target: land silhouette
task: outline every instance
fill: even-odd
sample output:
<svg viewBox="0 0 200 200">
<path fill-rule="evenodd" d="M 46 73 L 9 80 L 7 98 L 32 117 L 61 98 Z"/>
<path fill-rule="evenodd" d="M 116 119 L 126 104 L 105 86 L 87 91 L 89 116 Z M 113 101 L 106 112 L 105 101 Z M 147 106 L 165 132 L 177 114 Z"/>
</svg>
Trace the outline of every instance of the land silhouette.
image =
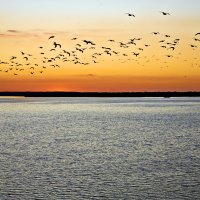
<svg viewBox="0 0 200 200">
<path fill-rule="evenodd" d="M 0 96 L 15 96 L 34 97 L 162 97 L 166 98 L 175 97 L 200 97 L 200 92 L 190 92 L 192 91 L 186 92 L 58 92 L 54 91 L 56 92 L 0 92 Z"/>
</svg>

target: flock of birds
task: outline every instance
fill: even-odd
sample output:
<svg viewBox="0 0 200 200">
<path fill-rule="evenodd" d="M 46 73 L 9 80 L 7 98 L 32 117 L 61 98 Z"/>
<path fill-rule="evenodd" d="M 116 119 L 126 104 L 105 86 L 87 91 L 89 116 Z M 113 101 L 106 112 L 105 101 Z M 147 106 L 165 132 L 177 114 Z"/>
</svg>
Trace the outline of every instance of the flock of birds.
<svg viewBox="0 0 200 200">
<path fill-rule="evenodd" d="M 19 75 L 23 71 L 27 70 L 29 74 L 33 75 L 37 73 L 42 74 L 49 68 L 54 68 L 56 69 L 61 67 L 62 63 L 70 62 L 76 65 L 82 65 L 84 66 L 92 64 L 97 64 L 104 60 L 100 59 L 103 55 L 117 59 L 123 63 L 128 61 L 133 60 L 139 63 L 139 61 L 142 57 L 142 61 L 150 62 L 156 55 L 153 55 L 151 59 L 146 56 L 141 57 L 145 49 L 151 46 L 150 44 L 143 42 L 143 38 L 132 38 L 125 42 L 117 41 L 113 39 L 106 41 L 113 45 L 102 46 L 98 46 L 95 42 L 88 40 L 84 40 L 80 41 L 79 39 L 75 37 L 70 39 L 74 42 L 74 46 L 72 50 L 68 50 L 64 49 L 62 44 L 54 41 L 57 38 L 54 34 L 47 39 L 51 42 L 51 48 L 47 49 L 43 46 L 38 47 L 39 51 L 39 55 L 36 57 L 29 53 L 22 51 L 19 52 L 19 55 L 15 56 L 11 56 L 8 61 L 0 61 L 0 72 L 7 73 L 11 73 L 15 76 Z M 157 36 L 161 35 L 163 37 L 158 39 L 158 43 L 160 48 L 168 50 L 164 56 L 168 59 L 174 57 L 173 52 L 175 51 L 181 40 L 180 38 L 174 38 L 170 35 L 166 34 L 162 34 L 159 32 L 153 32 L 150 34 Z M 198 44 L 200 41 L 200 32 L 197 32 L 193 40 L 195 42 L 188 46 L 194 50 L 198 49 Z M 198 60 L 199 58 L 195 56 L 196 63 L 192 64 L 200 67 Z M 130 17 L 136 17 L 133 13 L 125 13 Z M 165 16 L 170 15 L 170 13 L 164 12 L 160 12 Z M 83 55 L 87 53 L 87 62 Z M 112 46 L 117 46 L 117 50 Z M 157 62 L 160 59 L 156 58 Z M 129 53 L 127 53 L 127 48 L 128 50 Z M 141 41 L 143 43 L 141 46 Z M 137 43 L 140 41 L 140 44 Z M 167 64 L 167 61 L 164 63 Z"/>
</svg>

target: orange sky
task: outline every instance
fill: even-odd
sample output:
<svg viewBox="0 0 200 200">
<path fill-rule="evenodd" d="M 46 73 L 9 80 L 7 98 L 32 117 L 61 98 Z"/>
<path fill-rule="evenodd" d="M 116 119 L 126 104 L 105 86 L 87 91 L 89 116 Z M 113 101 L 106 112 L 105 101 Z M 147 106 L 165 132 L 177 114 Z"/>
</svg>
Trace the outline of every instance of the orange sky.
<svg viewBox="0 0 200 200">
<path fill-rule="evenodd" d="M 28 0 L 29 4 L 23 0 L 18 0 L 11 7 L 10 1 L 0 0 L 1 5 L 0 12 L 0 21 L 2 25 L 0 33 L 0 91 L 190 91 L 200 91 L 200 59 L 199 55 L 200 41 L 195 41 L 193 38 L 200 39 L 200 35 L 195 37 L 195 33 L 199 32 L 200 16 L 197 9 L 200 5 L 197 0 L 193 0 L 193 5 L 189 5 L 189 1 L 182 1 L 182 5 L 178 4 L 180 0 L 170 1 L 166 4 L 160 5 L 157 0 L 153 0 L 154 4 L 150 6 L 148 12 L 146 6 L 147 0 L 137 1 L 128 1 L 122 4 L 122 1 L 108 1 L 100 0 L 95 3 L 88 0 L 83 4 L 78 0 L 75 1 L 81 7 L 77 7 L 73 1 L 68 1 L 68 7 L 63 0 L 56 1 L 51 0 L 47 2 L 46 0 L 36 1 Z M 49 59 L 63 54 L 63 50 L 70 52 L 76 51 L 74 56 L 68 57 L 68 62 L 63 62 L 62 56 L 51 63 L 43 63 L 45 57 Z M 49 52 L 53 47 L 53 41 L 63 45 L 61 49 L 57 48 L 55 52 Z M 86 45 L 82 40 L 89 40 L 95 43 L 95 49 L 91 49 L 92 45 Z M 77 44 L 81 44 L 81 48 L 88 48 L 82 53 L 75 49 Z M 113 55 L 109 55 L 100 47 L 104 46 L 111 49 L 109 52 Z M 174 51 L 170 48 L 177 38 L 180 40 L 175 47 Z M 87 65 L 77 64 L 73 60 L 76 56 L 81 63 L 88 63 Z M 171 16 L 163 16 L 160 10 L 170 12 Z M 143 38 L 140 40 L 133 40 L 137 44 L 126 44 L 134 38 Z M 134 13 L 137 17 L 129 17 L 124 13 L 129 12 Z M 125 43 L 129 48 L 120 47 L 119 41 Z M 27 62 L 24 57 L 28 54 L 32 55 Z M 10 58 L 13 56 L 17 57 L 12 64 Z M 153 31 L 159 31 L 159 35 L 152 34 Z M 133 52 L 141 54 L 138 57 L 134 56 Z M 102 55 L 93 57 L 95 53 L 101 53 Z M 115 42 L 108 42 L 109 38 L 115 40 Z M 55 38 L 47 40 L 53 34 Z M 65 5 L 69 12 L 64 12 Z M 54 67 L 50 66 L 56 64 L 60 67 Z M 112 51 L 119 52 L 116 56 Z M 109 14 L 109 9 L 113 7 L 112 11 Z M 191 12 L 185 13 L 186 8 Z M 76 36 L 77 40 L 70 40 Z M 169 38 L 165 37 L 166 34 L 171 36 Z M 20 51 L 26 52 L 23 56 Z M 147 43 L 150 47 L 144 47 Z M 169 59 L 167 55 L 173 55 Z M 29 73 L 34 71 L 33 76 Z M 6 61 L 8 64 L 1 63 Z M 29 68 L 34 67 L 33 71 Z M 167 46 L 163 49 L 161 46 Z M 86 8 L 89 4 L 90 8 Z M 194 45 L 193 49 L 190 45 Z M 44 55 L 39 53 L 44 52 Z M 43 49 L 39 48 L 41 45 Z"/>
</svg>

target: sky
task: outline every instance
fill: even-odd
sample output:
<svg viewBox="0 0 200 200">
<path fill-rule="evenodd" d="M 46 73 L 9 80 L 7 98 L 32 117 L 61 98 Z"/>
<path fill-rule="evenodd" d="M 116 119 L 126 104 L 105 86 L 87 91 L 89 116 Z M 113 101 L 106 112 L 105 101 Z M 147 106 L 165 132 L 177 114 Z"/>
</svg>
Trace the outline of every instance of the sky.
<svg viewBox="0 0 200 200">
<path fill-rule="evenodd" d="M 134 91 L 200 91 L 200 35 L 195 36 L 200 30 L 200 0 L 91 0 L 0 0 L 0 91 L 102 91 L 111 92 Z M 54 49 L 54 41 L 62 46 Z M 83 40 L 91 41 L 95 45 L 86 44 Z M 165 16 L 161 12 L 171 13 Z M 135 17 L 126 15 L 134 13 Z M 151 33 L 159 31 L 158 35 Z M 55 38 L 49 39 L 50 35 Z M 66 52 L 70 52 L 70 57 Z"/>
</svg>

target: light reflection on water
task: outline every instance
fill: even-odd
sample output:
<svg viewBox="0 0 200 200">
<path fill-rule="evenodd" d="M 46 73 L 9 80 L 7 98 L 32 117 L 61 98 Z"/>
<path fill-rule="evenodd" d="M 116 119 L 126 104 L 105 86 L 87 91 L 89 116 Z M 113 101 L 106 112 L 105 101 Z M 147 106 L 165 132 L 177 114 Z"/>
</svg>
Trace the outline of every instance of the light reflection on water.
<svg viewBox="0 0 200 200">
<path fill-rule="evenodd" d="M 155 98 L 54 98 L 25 98 L 0 101 L 0 199 L 120 199 L 199 199 L 199 172 L 200 162 L 199 158 L 200 120 L 200 98 L 173 98 L 169 99 Z"/>
</svg>

